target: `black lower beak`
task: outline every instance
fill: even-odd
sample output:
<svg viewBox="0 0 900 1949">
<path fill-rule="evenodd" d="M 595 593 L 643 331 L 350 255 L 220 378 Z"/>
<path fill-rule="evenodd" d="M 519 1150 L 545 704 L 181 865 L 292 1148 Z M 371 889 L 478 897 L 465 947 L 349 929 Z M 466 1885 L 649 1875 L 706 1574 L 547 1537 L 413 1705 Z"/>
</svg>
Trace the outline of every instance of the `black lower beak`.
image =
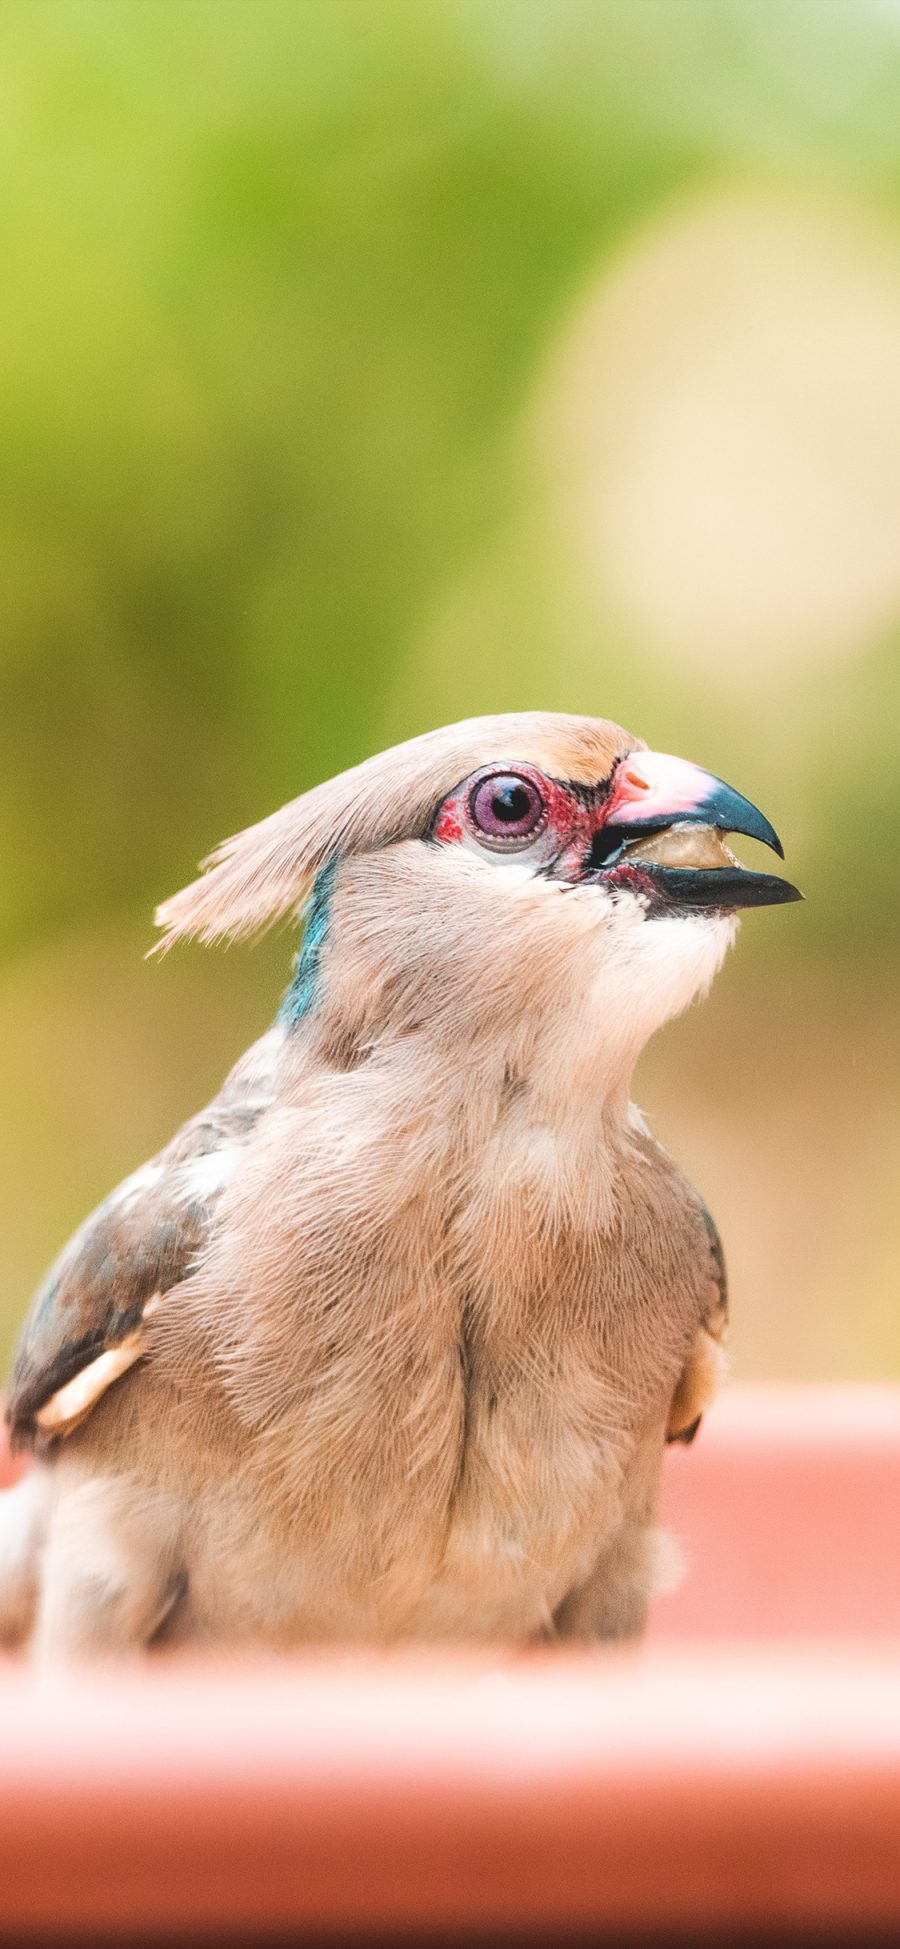
<svg viewBox="0 0 900 1949">
<path fill-rule="evenodd" d="M 624 863 L 620 871 L 635 879 L 647 879 L 654 898 L 654 906 L 680 910 L 687 908 L 702 912 L 720 912 L 743 908 L 777 905 L 803 900 L 803 895 L 794 885 L 776 876 L 736 867 L 697 869 L 670 867 L 637 859 L 632 863 Z"/>
</svg>

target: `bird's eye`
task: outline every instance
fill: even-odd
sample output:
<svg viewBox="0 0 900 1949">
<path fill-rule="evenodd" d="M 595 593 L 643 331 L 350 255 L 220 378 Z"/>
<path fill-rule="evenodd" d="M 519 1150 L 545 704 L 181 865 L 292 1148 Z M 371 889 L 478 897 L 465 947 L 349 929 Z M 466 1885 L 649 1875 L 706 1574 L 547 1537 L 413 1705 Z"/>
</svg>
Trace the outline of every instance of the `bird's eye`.
<svg viewBox="0 0 900 1949">
<path fill-rule="evenodd" d="M 492 843 L 522 842 L 533 837 L 547 816 L 545 802 L 536 784 L 530 779 L 518 773 L 497 773 L 479 781 L 472 792 L 469 801 L 469 811 L 472 822 L 479 834 Z"/>
</svg>

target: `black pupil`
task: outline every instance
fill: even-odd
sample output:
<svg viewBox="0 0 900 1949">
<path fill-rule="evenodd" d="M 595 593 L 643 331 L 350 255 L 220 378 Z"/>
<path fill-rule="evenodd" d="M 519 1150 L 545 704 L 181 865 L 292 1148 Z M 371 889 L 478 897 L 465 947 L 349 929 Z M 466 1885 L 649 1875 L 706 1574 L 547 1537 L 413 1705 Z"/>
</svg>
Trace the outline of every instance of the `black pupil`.
<svg viewBox="0 0 900 1949">
<path fill-rule="evenodd" d="M 523 785 L 510 785 L 497 790 L 492 797 L 492 812 L 498 821 L 507 824 L 519 823 L 527 817 L 531 809 L 531 795 Z"/>
</svg>

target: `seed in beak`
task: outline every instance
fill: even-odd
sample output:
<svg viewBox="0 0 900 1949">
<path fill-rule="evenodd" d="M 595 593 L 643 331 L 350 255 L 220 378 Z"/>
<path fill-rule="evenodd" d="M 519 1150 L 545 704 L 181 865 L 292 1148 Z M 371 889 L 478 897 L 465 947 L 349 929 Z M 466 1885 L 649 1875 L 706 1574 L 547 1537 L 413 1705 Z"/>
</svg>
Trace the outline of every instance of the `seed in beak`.
<svg viewBox="0 0 900 1949">
<path fill-rule="evenodd" d="M 626 858 L 641 858 L 649 863 L 694 870 L 711 870 L 740 864 L 725 843 L 720 829 L 704 824 L 684 822 L 638 838 L 626 844 L 625 853 Z"/>
</svg>

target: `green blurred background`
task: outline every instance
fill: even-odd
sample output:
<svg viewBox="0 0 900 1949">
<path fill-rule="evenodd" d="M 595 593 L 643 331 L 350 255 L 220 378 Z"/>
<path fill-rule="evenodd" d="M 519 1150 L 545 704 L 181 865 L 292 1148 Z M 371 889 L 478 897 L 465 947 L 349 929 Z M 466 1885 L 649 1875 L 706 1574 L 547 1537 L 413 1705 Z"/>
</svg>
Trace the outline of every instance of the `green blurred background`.
<svg viewBox="0 0 900 1949">
<path fill-rule="evenodd" d="M 900 1374 L 896 851 L 900 828 L 900 12 L 895 0 L 131 0 L 5 0 L 0 22 L 0 341 L 0 936 L 4 1058 L 0 1080 L 0 1333 L 7 1348 L 39 1272 L 86 1209 L 202 1102 L 273 1010 L 289 966 L 285 936 L 226 955 L 192 948 L 147 965 L 152 902 L 188 879 L 201 852 L 307 785 L 394 739 L 481 709 L 542 707 L 603 714 L 720 772 L 758 801 L 781 828 L 806 907 L 753 915 L 709 1003 L 666 1031 L 644 1058 L 637 1091 L 660 1135 L 691 1170 L 720 1221 L 730 1256 L 738 1375 L 831 1377 Z"/>
</svg>

